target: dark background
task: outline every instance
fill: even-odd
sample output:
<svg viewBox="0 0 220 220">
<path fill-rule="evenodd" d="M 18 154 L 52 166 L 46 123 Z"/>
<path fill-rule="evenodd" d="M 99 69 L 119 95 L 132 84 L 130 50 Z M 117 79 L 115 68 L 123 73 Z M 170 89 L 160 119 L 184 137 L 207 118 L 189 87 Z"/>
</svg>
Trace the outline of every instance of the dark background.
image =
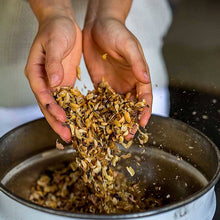
<svg viewBox="0 0 220 220">
<path fill-rule="evenodd" d="M 173 21 L 169 31 L 164 41 L 163 53 L 167 67 L 169 76 L 170 104 L 171 104 L 170 117 L 180 120 L 198 129 L 208 136 L 220 149 L 220 1 L 214 0 L 170 0 L 173 13 Z M 217 204 L 216 214 L 214 220 L 220 219 L 220 180 L 216 186 Z"/>
</svg>

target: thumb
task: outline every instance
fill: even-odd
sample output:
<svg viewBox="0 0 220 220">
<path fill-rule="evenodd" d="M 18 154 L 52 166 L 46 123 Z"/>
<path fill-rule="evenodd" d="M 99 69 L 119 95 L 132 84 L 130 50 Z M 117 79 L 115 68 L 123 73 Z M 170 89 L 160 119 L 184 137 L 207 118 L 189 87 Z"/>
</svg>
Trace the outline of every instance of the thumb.
<svg viewBox="0 0 220 220">
<path fill-rule="evenodd" d="M 46 43 L 45 48 L 46 55 L 45 62 L 45 67 L 47 74 L 47 75 L 49 82 L 50 87 L 52 87 L 52 88 L 60 85 L 63 79 L 64 75 L 64 71 L 62 63 L 63 57 L 64 59 L 65 48 L 63 45 L 63 43 L 58 40 L 54 39 Z"/>
</svg>

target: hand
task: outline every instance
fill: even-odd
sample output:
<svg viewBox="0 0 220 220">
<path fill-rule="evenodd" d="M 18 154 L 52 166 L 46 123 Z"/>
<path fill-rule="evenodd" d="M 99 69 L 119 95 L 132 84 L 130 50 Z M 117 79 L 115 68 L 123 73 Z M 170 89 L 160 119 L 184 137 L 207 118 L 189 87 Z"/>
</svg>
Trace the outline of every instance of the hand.
<svg viewBox="0 0 220 220">
<path fill-rule="evenodd" d="M 137 95 L 140 102 L 145 98 L 147 105 L 141 113 L 139 124 L 144 127 L 147 123 L 150 117 L 152 108 L 152 90 L 148 66 L 145 60 L 143 52 L 139 42 L 131 32 L 126 28 L 124 24 L 117 19 L 109 17 L 106 18 L 96 19 L 92 22 L 85 25 L 83 32 L 83 50 L 85 62 L 92 80 L 95 86 L 102 81 L 103 76 L 108 81 L 111 87 L 117 92 L 123 94 L 130 92 L 135 96 Z M 132 138 L 138 128 L 134 128 L 127 137 L 128 140 Z M 103 60 L 101 56 L 107 52 L 107 59 Z"/>
<path fill-rule="evenodd" d="M 82 38 L 81 31 L 75 21 L 73 16 L 69 16 L 62 12 L 54 10 L 57 12 L 48 15 L 39 22 L 39 30 L 31 48 L 29 56 L 25 70 L 25 74 L 29 81 L 31 87 L 43 114 L 56 133 L 60 135 L 63 140 L 67 142 L 71 142 L 71 134 L 69 129 L 65 125 L 66 115 L 63 109 L 59 107 L 51 94 L 55 87 L 60 86 L 73 86 L 76 79 L 76 68 L 80 62 L 82 51 Z"/>
</svg>

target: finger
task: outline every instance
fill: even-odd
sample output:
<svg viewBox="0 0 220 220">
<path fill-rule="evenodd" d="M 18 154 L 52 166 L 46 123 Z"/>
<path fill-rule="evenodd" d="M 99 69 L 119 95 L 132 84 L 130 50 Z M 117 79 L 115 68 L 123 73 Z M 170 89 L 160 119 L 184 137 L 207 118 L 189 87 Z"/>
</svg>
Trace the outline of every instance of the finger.
<svg viewBox="0 0 220 220">
<path fill-rule="evenodd" d="M 75 83 L 76 79 L 76 69 L 78 65 L 79 67 L 79 60 L 77 64 L 75 61 L 76 61 L 76 53 L 73 52 L 75 51 L 71 51 L 69 55 L 65 57 L 65 58 L 62 63 L 64 71 L 64 77 L 62 83 L 61 82 L 60 86 L 65 87 L 71 86 L 73 87 Z"/>
<path fill-rule="evenodd" d="M 66 51 L 66 46 L 61 40 L 54 38 L 46 43 L 44 47 L 46 55 L 45 60 L 45 67 L 47 75 L 49 80 L 49 84 L 51 88 L 58 86 L 62 82 L 64 75 L 64 71 L 62 63 L 63 58 Z"/>
<path fill-rule="evenodd" d="M 54 117 L 58 120 L 62 122 L 65 122 L 66 120 L 66 115 L 64 110 L 59 106 L 58 105 L 52 95 L 45 81 L 45 77 L 41 76 L 41 73 L 43 73 L 43 67 L 33 66 L 33 67 L 30 74 L 28 74 L 28 79 L 33 92 L 38 102 L 39 103 Z"/>
<path fill-rule="evenodd" d="M 129 130 L 129 134 L 126 136 L 125 137 L 126 140 L 128 141 L 132 139 L 133 139 L 133 138 L 136 133 L 138 128 L 136 124 L 132 127 L 133 128 Z"/>
<path fill-rule="evenodd" d="M 47 81 L 46 72 L 45 74 L 44 66 L 40 64 L 33 64 L 33 62 L 30 56 L 25 72 L 30 84 L 32 90 L 39 104 L 45 108 L 48 112 L 58 120 L 62 122 L 66 122 L 66 115 L 63 109 L 59 106 L 57 104 L 51 93 L 50 89 L 48 88 Z"/>
<path fill-rule="evenodd" d="M 139 114 L 139 122 L 140 126 L 145 127 L 151 115 L 152 109 L 152 103 L 153 99 L 152 92 L 152 88 L 150 82 L 149 84 L 137 83 L 136 89 L 137 91 L 139 101 L 143 101 L 144 100 L 146 101 L 146 105 L 143 109 Z"/>
<path fill-rule="evenodd" d="M 143 52 L 140 45 L 137 40 L 134 39 L 136 38 L 131 37 L 133 38 L 129 38 L 126 43 L 125 42 L 121 48 L 121 52 L 124 57 L 131 66 L 133 72 L 136 78 L 139 82 L 146 83 L 150 83 L 150 79 L 149 70 L 148 66 L 143 55 Z"/>
<path fill-rule="evenodd" d="M 72 139 L 71 137 L 71 133 L 70 130 L 65 123 L 63 123 L 57 120 L 47 112 L 47 111 L 44 107 L 39 104 L 40 107 L 42 112 L 44 115 L 47 121 L 55 132 L 67 143 L 70 143 Z"/>
</svg>

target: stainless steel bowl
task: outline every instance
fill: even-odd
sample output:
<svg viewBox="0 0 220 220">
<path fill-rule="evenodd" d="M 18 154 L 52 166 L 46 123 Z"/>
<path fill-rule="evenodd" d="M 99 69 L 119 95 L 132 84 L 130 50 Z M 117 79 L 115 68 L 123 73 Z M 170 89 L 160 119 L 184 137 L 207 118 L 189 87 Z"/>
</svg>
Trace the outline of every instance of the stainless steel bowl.
<svg viewBox="0 0 220 220">
<path fill-rule="evenodd" d="M 148 123 L 149 141 L 144 147 L 139 147 L 137 142 L 134 143 L 129 150 L 120 149 L 124 151 L 132 151 L 132 157 L 128 160 L 123 160 L 119 163 L 123 166 L 131 165 L 136 172 L 134 177 L 145 183 L 143 186 L 149 194 L 153 194 L 167 199 L 162 207 L 139 213 L 111 215 L 99 215 L 79 214 L 54 210 L 36 205 L 28 201 L 29 191 L 35 180 L 39 177 L 40 173 L 50 166 L 57 166 L 64 161 L 72 159 L 74 152 L 71 147 L 66 147 L 64 151 L 57 151 L 55 148 L 55 142 L 58 137 L 49 126 L 44 119 L 36 120 L 21 126 L 13 130 L 1 138 L 0 143 L 0 191 L 0 220 L 13 219 L 38 219 L 42 217 L 44 219 L 68 219 L 69 216 L 75 219 L 99 219 L 114 218 L 119 219 L 130 218 L 149 219 L 153 220 L 162 219 L 190 219 L 194 220 L 199 219 L 212 219 L 216 205 L 214 189 L 220 174 L 220 155 L 218 149 L 207 137 L 197 130 L 179 121 L 153 115 Z M 141 166 L 136 165 L 137 159 Z M 128 174 L 124 168 L 126 176 Z"/>
</svg>

